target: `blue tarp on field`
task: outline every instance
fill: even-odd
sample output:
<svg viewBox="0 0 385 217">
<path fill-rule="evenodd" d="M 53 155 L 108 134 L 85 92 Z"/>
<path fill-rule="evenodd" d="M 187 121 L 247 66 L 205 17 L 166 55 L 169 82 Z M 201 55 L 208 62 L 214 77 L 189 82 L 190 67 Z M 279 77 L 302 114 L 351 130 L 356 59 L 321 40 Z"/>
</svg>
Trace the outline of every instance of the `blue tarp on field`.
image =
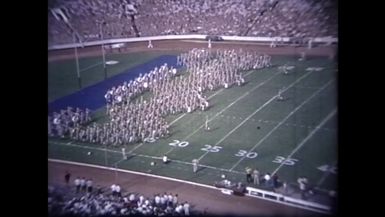
<svg viewBox="0 0 385 217">
<path fill-rule="evenodd" d="M 169 67 L 172 66 L 175 68 L 180 68 L 180 66 L 177 67 L 176 60 L 177 62 L 176 56 L 170 55 L 163 55 L 148 62 L 127 70 L 126 71 L 96 84 L 85 88 L 72 94 L 65 96 L 54 101 L 48 104 L 48 111 L 50 115 L 53 112 L 60 112 L 61 109 L 65 109 L 69 106 L 74 108 L 78 107 L 82 109 L 88 108 L 92 110 L 95 110 L 105 105 L 106 103 L 104 96 L 108 90 L 114 86 L 122 85 L 124 81 L 129 81 L 135 79 L 141 73 L 143 74 L 148 72 L 156 67 L 160 68 L 159 67 L 165 63 L 167 63 Z"/>
</svg>

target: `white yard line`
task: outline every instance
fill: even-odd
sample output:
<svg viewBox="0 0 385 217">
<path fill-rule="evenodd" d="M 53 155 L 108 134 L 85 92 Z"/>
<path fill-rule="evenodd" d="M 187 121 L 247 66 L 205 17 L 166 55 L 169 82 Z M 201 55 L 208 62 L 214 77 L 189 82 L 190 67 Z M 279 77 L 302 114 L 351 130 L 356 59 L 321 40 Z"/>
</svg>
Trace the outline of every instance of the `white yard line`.
<svg viewBox="0 0 385 217">
<path fill-rule="evenodd" d="M 97 63 L 93 65 L 91 65 L 83 69 L 80 69 L 79 72 L 82 72 L 87 70 L 96 66 L 104 64 L 102 63 L 104 62 L 100 62 L 98 63 Z"/>
<path fill-rule="evenodd" d="M 253 151 L 256 148 L 264 141 L 287 120 L 297 111 L 305 104 L 318 94 L 320 92 L 333 82 L 335 80 L 331 80 L 328 82 L 321 88 L 315 92 L 308 98 L 298 106 L 291 112 L 280 122 L 267 134 L 254 146 L 247 152 L 249 152 Z M 239 161 L 232 166 L 230 170 L 232 170 L 247 156 L 243 156 Z"/>
<path fill-rule="evenodd" d="M 313 135 L 327 122 L 330 118 L 336 114 L 337 110 L 338 109 L 334 109 L 333 111 L 329 113 L 327 117 L 325 117 L 319 125 L 296 147 L 286 158 L 286 159 L 289 158 L 295 154 Z M 284 162 L 283 162 L 272 172 L 272 176 L 279 171 L 279 170 L 284 164 Z"/>
<path fill-rule="evenodd" d="M 133 151 L 142 146 L 144 143 L 140 143 L 140 144 L 131 149 L 129 152 L 125 152 L 126 155 L 129 154 L 133 153 Z M 113 164 L 116 166 L 121 162 L 125 160 L 124 158 L 120 160 Z"/>
<path fill-rule="evenodd" d="M 188 114 L 186 113 L 185 113 L 181 115 L 176 119 L 169 124 L 170 126 L 172 125 L 182 118 L 186 115 Z M 223 88 L 217 91 L 212 95 L 207 98 L 210 99 L 212 98 L 223 91 L 224 90 Z M 249 75 L 253 72 L 255 71 L 253 70 L 245 74 L 245 77 Z"/>
<path fill-rule="evenodd" d="M 314 129 L 315 127 L 316 126 L 303 125 L 290 123 L 286 123 L 283 125 L 287 126 L 292 127 L 292 126 L 301 128 Z M 258 120 L 252 119 L 252 121 L 256 121 L 265 123 L 270 124 L 274 124 L 274 125 L 278 123 L 279 123 L 279 121 L 269 120 Z M 338 129 L 329 128 L 325 127 L 320 129 L 321 130 L 329 131 L 333 132 L 336 132 L 337 130 Z"/>
<path fill-rule="evenodd" d="M 186 114 L 187 113 L 185 113 L 181 115 L 170 123 L 169 126 L 173 125 L 175 123 L 180 119 L 184 117 Z"/>
<path fill-rule="evenodd" d="M 276 95 L 275 95 L 266 102 L 260 107 L 258 108 L 239 124 L 228 133 L 213 146 L 216 146 L 222 142 L 229 136 L 245 123 L 247 121 L 258 112 L 273 101 L 279 94 L 278 94 Z M 311 73 L 307 73 L 305 74 L 299 78 L 294 82 L 284 89 L 282 90 L 282 94 L 283 93 L 300 81 L 304 78 L 310 74 Z M 209 153 L 208 151 L 202 155 L 197 159 L 200 160 L 204 157 Z"/>
<path fill-rule="evenodd" d="M 243 94 L 230 104 L 220 111 L 216 113 L 213 117 L 208 120 L 208 122 L 212 121 L 214 119 L 236 103 L 240 100 L 246 96 L 251 92 L 260 87 L 281 73 L 277 72 L 271 77 L 264 81 L 260 83 L 259 84 Z M 202 128 L 205 126 L 205 123 L 204 123 L 194 131 L 184 138 L 181 140 L 184 141 L 189 138 L 196 133 Z M 169 154 L 169 153 L 175 149 L 175 147 L 172 147 L 169 151 L 164 154 L 165 155 Z"/>
<path fill-rule="evenodd" d="M 104 152 L 105 151 L 115 153 L 122 153 L 121 151 L 117 151 L 109 149 L 103 148 L 94 147 L 83 145 L 79 145 L 71 143 L 66 143 L 50 141 L 48 143 L 59 145 L 66 146 L 82 148 L 87 149 L 102 151 Z"/>
<path fill-rule="evenodd" d="M 122 154 L 122 152 L 103 148 L 92 147 L 88 146 L 73 144 L 64 143 L 58 142 L 49 142 L 57 145 L 68 146 L 92 150 L 96 150 L 105 152 L 105 151 L 113 153 Z M 211 169 L 220 171 L 224 171 L 233 173 L 238 174 L 244 174 L 243 172 L 235 171 L 230 171 L 227 169 L 216 167 L 211 166 L 202 164 L 199 164 L 200 167 L 210 168 Z M 130 152 L 126 153 L 129 155 L 147 158 L 153 159 L 160 160 L 163 158 L 161 157 L 147 155 L 137 154 L 130 151 Z M 178 160 L 171 160 L 171 162 L 175 162 L 180 164 L 191 165 L 192 165 L 192 163 Z M 116 165 L 124 160 L 125 159 L 122 159 L 113 164 L 113 165 L 117 166 Z"/>
<path fill-rule="evenodd" d="M 122 159 L 121 159 L 118 161 L 114 163 L 113 164 L 116 169 L 117 167 L 117 165 L 121 162 L 125 160 L 123 157 Z"/>
<path fill-rule="evenodd" d="M 125 154 L 129 154 L 133 153 L 133 151 L 142 146 L 144 143 L 141 143 L 135 147 Z"/>
</svg>

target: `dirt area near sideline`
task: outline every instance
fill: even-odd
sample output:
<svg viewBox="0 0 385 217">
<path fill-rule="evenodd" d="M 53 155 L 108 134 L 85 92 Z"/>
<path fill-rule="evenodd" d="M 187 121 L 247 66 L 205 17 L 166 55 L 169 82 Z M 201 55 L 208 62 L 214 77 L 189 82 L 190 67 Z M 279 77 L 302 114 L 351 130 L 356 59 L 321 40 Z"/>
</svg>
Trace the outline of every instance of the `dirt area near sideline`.
<svg viewBox="0 0 385 217">
<path fill-rule="evenodd" d="M 267 45 L 262 45 L 261 43 L 245 42 L 235 42 L 225 41 L 223 42 L 212 42 L 212 50 L 220 49 L 251 50 L 272 55 L 296 55 L 300 58 L 301 52 L 305 52 L 307 56 L 322 56 L 335 57 L 337 48 L 335 45 L 326 47 L 327 46 L 320 46 L 309 49 L 302 47 L 286 46 L 271 48 Z M 203 41 L 179 40 L 164 40 L 160 41 L 152 41 L 154 48 L 151 49 L 147 48 L 148 42 L 139 42 L 127 43 L 126 46 L 119 51 L 118 49 L 110 50 L 107 49 L 107 54 L 112 53 L 125 53 L 148 52 L 170 52 L 174 51 L 176 52 L 187 51 L 193 48 L 207 48 L 207 42 Z M 56 50 L 48 51 L 48 61 L 71 59 L 75 58 L 74 49 L 65 49 L 63 50 Z M 90 47 L 78 48 L 79 57 L 102 56 L 101 46 L 92 46 Z"/>
<path fill-rule="evenodd" d="M 186 201 L 192 205 L 192 209 L 201 212 L 205 212 L 206 215 L 247 216 L 326 216 L 317 213 L 255 198 L 244 196 L 225 195 L 218 190 L 206 188 L 184 183 L 129 173 L 117 172 L 109 170 L 63 163 L 48 161 L 48 184 L 60 184 L 64 185 L 64 179 L 65 171 L 71 172 L 71 182 L 72 188 L 74 191 L 73 180 L 77 177 L 92 178 L 95 186 L 98 185 L 107 187 L 114 183 L 120 185 L 124 191 L 140 193 L 147 197 L 152 197 L 154 194 L 168 192 L 166 193 L 178 194 L 179 201 L 183 202 Z"/>
</svg>

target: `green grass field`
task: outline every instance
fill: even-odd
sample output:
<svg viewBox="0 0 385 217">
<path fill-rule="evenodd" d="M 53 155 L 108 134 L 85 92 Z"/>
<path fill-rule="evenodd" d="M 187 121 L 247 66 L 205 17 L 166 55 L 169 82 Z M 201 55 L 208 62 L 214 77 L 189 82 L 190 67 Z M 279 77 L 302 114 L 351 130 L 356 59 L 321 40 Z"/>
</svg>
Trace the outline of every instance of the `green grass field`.
<svg viewBox="0 0 385 217">
<path fill-rule="evenodd" d="M 48 62 L 48 101 L 51 102 L 59 98 L 73 93 L 79 90 L 78 80 L 77 79 L 76 64 L 75 60 L 61 60 L 61 61 Z M 106 55 L 106 61 L 113 60 L 118 61 L 120 64 L 112 65 L 108 65 L 107 68 L 108 77 L 111 77 L 123 72 L 128 69 L 146 62 L 163 54 L 159 53 L 154 53 L 144 52 L 142 53 L 120 54 L 112 54 Z M 95 84 L 104 80 L 103 60 L 101 56 L 95 57 L 79 58 L 79 63 L 80 75 L 82 79 L 82 88 Z"/>
<path fill-rule="evenodd" d="M 294 184 L 299 176 L 306 176 L 313 185 L 325 190 L 337 190 L 336 180 L 337 172 L 337 96 L 336 64 L 325 58 L 311 58 L 301 62 L 292 57 L 272 56 L 274 66 L 266 69 L 245 72 L 247 84 L 205 93 L 210 97 L 210 109 L 204 112 L 198 111 L 188 114 L 182 114 L 166 117 L 171 124 L 171 136 L 152 143 L 136 144 L 126 146 L 126 151 L 129 155 L 128 160 L 122 160 L 121 148 L 105 147 L 93 144 L 88 144 L 62 139 L 49 138 L 49 157 L 59 159 L 102 165 L 114 166 L 118 168 L 138 171 L 165 176 L 212 185 L 215 181 L 219 181 L 222 174 L 226 175 L 229 180 L 236 182 L 241 181 L 245 183 L 245 167 L 258 168 L 261 173 L 276 172 L 280 179 Z M 53 75 L 49 82 L 50 101 L 76 90 L 76 77 L 66 77 L 68 68 L 74 67 L 74 62 L 65 61 L 50 65 Z M 128 57 L 113 57 L 125 63 L 116 67 L 112 73 L 117 73 L 138 63 Z M 101 80 L 96 66 L 93 73 L 89 70 L 88 85 Z M 278 66 L 284 64 L 296 66 L 287 76 L 278 71 Z M 192 173 L 192 159 L 199 159 L 202 165 L 197 173 Z M 274 98 L 283 87 L 285 101 L 279 101 Z M 96 112 L 97 120 L 103 122 L 104 107 Z M 166 154 L 172 161 L 165 166 L 161 161 L 161 157 Z M 211 129 L 208 133 L 203 128 L 207 115 Z M 306 67 L 325 67 L 320 71 L 307 71 Z M 82 64 L 94 65 L 91 59 L 83 59 Z M 140 62 L 144 62 L 154 56 L 142 57 Z M 157 162 L 155 166 L 149 165 L 152 161 Z M 72 87 L 67 88 L 67 81 Z M 93 155 L 86 155 L 90 150 Z"/>
</svg>

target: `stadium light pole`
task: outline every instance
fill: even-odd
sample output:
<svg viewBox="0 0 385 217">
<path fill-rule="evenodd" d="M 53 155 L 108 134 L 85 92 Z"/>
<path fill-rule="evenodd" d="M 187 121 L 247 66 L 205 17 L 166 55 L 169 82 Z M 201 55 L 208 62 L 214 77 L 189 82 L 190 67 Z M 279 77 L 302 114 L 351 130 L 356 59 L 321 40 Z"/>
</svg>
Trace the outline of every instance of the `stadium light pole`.
<svg viewBox="0 0 385 217">
<path fill-rule="evenodd" d="M 115 163 L 115 183 L 118 183 L 118 174 L 117 167 L 117 163 Z"/>
<path fill-rule="evenodd" d="M 75 46 L 75 53 L 76 65 L 77 73 L 79 88 L 80 90 L 82 87 L 80 73 L 79 64 L 78 55 L 76 41 L 75 33 L 73 33 L 73 38 Z"/>
<path fill-rule="evenodd" d="M 105 152 L 104 151 L 105 154 L 105 166 L 108 167 L 107 153 L 107 145 L 105 145 L 105 150 L 104 148 Z"/>
<path fill-rule="evenodd" d="M 102 47 L 103 64 L 104 74 L 104 78 L 107 79 L 107 73 L 106 62 L 105 57 L 104 42 L 104 38 L 103 34 L 102 25 L 104 25 L 104 21 L 99 24 L 100 29 L 100 33 L 102 42 L 101 49 Z"/>
</svg>

